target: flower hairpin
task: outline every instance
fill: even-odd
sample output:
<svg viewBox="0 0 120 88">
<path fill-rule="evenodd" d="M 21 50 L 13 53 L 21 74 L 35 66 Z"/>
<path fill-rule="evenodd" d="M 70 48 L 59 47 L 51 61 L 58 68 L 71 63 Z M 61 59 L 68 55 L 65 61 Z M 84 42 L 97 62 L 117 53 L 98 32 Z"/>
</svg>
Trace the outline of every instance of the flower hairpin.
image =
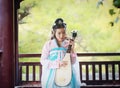
<svg viewBox="0 0 120 88">
<path fill-rule="evenodd" d="M 62 24 L 62 21 L 60 20 L 59 19 L 58 24 Z"/>
</svg>

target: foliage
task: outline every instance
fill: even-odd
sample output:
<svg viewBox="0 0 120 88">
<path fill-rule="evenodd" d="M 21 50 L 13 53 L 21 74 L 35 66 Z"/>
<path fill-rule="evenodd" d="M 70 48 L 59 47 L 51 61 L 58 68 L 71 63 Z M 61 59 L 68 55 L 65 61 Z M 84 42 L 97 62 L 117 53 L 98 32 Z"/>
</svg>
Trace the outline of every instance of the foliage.
<svg viewBox="0 0 120 88">
<path fill-rule="evenodd" d="M 118 9 L 118 13 L 113 10 L 115 9 L 109 9 L 109 13 L 111 16 L 117 14 L 118 14 L 115 20 L 116 21 L 112 21 L 108 22 L 112 25 L 110 26 L 114 26 L 115 23 L 119 23 L 118 22 L 120 18 L 120 0 L 113 0 L 112 4 L 113 4 L 114 7 Z M 104 0 L 99 0 L 98 3 L 98 7 L 101 5 L 103 5 Z"/>
<path fill-rule="evenodd" d="M 30 10 L 35 6 L 37 5 L 37 4 L 36 0 L 31 0 L 31 2 L 28 0 L 26 0 L 26 3 L 21 3 L 22 5 L 18 12 L 18 21 L 20 24 L 22 19 L 30 14 Z"/>
<path fill-rule="evenodd" d="M 113 0 L 113 4 L 116 8 L 120 8 L 120 0 Z"/>
<path fill-rule="evenodd" d="M 30 8 L 26 11 L 30 14 L 26 16 L 19 20 L 19 52 L 22 53 L 41 53 L 43 45 L 50 37 L 51 32 L 52 28 L 51 28 L 53 24 L 55 19 L 59 17 L 63 18 L 64 20 L 67 24 L 67 32 L 68 36 L 71 36 L 71 31 L 73 30 L 77 30 L 78 32 L 78 36 L 76 39 L 76 46 L 75 48 L 77 52 L 120 52 L 120 25 L 120 21 L 117 21 L 117 25 L 115 22 L 114 24 L 114 19 L 117 15 L 118 8 L 114 7 L 112 3 L 113 3 L 112 0 L 101 0 L 103 5 L 98 5 L 98 1 L 94 0 L 61 0 L 63 1 L 57 0 L 25 0 L 21 3 L 21 7 L 18 12 L 22 14 L 25 13 L 25 8 Z M 112 22 L 113 22 L 113 26 L 112 28 L 110 24 L 107 23 Z M 96 3 L 99 8 L 100 9 L 96 8 Z"/>
</svg>

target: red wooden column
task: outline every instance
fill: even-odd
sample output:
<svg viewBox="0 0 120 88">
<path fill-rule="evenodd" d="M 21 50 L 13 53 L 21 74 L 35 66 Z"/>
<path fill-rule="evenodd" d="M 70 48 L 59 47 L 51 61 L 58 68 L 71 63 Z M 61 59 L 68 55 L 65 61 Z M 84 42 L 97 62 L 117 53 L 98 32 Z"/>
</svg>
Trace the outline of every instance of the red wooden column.
<svg viewBox="0 0 120 88">
<path fill-rule="evenodd" d="M 15 35 L 14 30 L 14 21 L 13 16 L 14 18 L 13 9 L 14 0 L 0 0 L 0 33 L 1 31 L 0 36 L 0 47 L 2 51 L 0 57 L 0 88 L 14 88 L 14 61 L 15 57 L 14 42 L 14 33 Z"/>
</svg>

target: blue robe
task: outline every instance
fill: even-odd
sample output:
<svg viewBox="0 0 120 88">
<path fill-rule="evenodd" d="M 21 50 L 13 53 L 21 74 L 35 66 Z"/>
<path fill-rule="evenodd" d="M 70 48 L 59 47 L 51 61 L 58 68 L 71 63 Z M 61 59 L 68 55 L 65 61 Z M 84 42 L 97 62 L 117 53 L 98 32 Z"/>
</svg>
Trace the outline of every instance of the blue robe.
<svg viewBox="0 0 120 88">
<path fill-rule="evenodd" d="M 56 69 L 58 68 L 49 68 L 45 65 L 43 63 L 42 70 L 42 79 L 41 80 L 42 84 L 42 88 L 80 88 L 80 82 L 79 67 L 79 63 L 76 59 L 76 61 L 73 65 L 72 63 L 72 77 L 71 81 L 67 86 L 63 87 L 56 85 L 54 81 L 55 77 Z M 55 39 L 54 39 L 49 42 L 48 43 L 50 44 L 45 44 L 49 46 L 47 47 L 51 47 L 51 45 L 54 45 L 54 47 L 52 47 L 49 51 L 48 60 L 50 61 L 54 61 L 59 58 L 61 61 L 63 59 L 66 53 L 67 49 L 63 47 L 58 47 L 58 46 Z M 64 47 L 64 43 L 63 41 L 63 45 Z"/>
</svg>

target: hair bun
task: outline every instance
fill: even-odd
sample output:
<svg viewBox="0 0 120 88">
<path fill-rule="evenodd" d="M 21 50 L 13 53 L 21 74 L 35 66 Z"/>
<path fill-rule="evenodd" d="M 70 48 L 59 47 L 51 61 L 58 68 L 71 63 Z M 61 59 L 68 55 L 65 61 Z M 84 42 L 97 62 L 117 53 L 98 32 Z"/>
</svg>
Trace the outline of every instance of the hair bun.
<svg viewBox="0 0 120 88">
<path fill-rule="evenodd" d="M 60 28 L 65 28 L 66 30 L 66 22 L 65 24 L 62 18 L 57 18 L 55 21 L 53 27 L 52 25 L 53 30 Z"/>
<path fill-rule="evenodd" d="M 55 23 L 56 25 L 60 25 L 63 24 L 63 19 L 61 18 L 57 18 L 59 19 L 56 19 Z"/>
</svg>

